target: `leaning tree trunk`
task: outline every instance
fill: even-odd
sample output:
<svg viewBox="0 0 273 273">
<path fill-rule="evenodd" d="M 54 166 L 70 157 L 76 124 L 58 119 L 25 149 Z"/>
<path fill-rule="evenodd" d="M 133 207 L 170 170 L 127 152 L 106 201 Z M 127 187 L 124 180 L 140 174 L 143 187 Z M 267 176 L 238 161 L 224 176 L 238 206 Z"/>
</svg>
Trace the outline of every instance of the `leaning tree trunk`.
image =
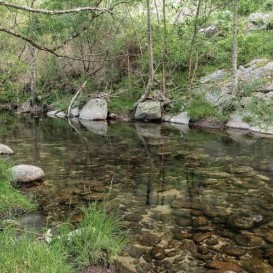
<svg viewBox="0 0 273 273">
<path fill-rule="evenodd" d="M 33 105 L 37 104 L 38 98 L 37 99 L 36 81 L 36 48 L 32 46 L 30 46 L 30 52 L 31 58 L 30 62 L 31 66 L 30 81 L 31 98 L 31 102 L 33 103 Z"/>
<path fill-rule="evenodd" d="M 151 19 L 150 4 L 150 0 L 147 0 L 147 34 L 148 42 L 149 62 L 149 78 L 144 92 L 140 99 L 135 103 L 134 108 L 135 109 L 139 103 L 145 101 L 147 98 L 152 89 L 154 80 L 154 71 L 153 52 L 153 47 L 152 34 Z"/>
<path fill-rule="evenodd" d="M 232 47 L 232 92 L 235 93 L 238 91 L 238 70 L 237 66 L 238 60 L 238 46 L 237 42 L 238 28 L 238 0 L 233 0 L 233 27 L 232 32 L 233 30 Z"/>
</svg>

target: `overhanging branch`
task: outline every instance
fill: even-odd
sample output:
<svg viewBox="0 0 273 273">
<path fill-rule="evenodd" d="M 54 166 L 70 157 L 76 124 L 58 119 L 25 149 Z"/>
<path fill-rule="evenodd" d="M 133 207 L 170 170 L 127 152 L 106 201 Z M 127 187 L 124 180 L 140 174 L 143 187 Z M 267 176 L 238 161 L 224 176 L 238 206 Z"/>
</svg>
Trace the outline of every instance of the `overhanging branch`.
<svg viewBox="0 0 273 273">
<path fill-rule="evenodd" d="M 25 6 L 18 5 L 13 3 L 11 3 L 4 1 L 0 1 L 0 6 L 5 6 L 11 8 L 18 9 L 16 10 L 21 10 L 33 13 L 43 14 L 52 15 L 59 15 L 64 14 L 79 13 L 85 11 L 89 11 L 95 13 L 99 11 L 100 12 L 111 12 L 110 10 L 102 8 L 94 7 L 80 7 L 71 9 L 63 10 L 54 10 L 38 9 Z"/>
</svg>

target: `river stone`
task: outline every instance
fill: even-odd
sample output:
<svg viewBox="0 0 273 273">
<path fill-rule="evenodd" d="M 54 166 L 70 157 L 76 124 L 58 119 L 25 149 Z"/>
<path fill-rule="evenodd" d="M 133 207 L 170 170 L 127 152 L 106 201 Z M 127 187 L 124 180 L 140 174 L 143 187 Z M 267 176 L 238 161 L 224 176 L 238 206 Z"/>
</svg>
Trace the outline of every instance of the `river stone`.
<svg viewBox="0 0 273 273">
<path fill-rule="evenodd" d="M 229 256 L 239 257 L 245 255 L 245 250 L 244 250 L 240 248 L 227 245 L 222 245 L 224 246 L 220 246 L 222 247 L 220 248 L 223 253 Z"/>
<path fill-rule="evenodd" d="M 156 246 L 152 248 L 150 254 L 152 258 L 158 260 L 162 260 L 166 257 L 166 253 L 164 249 L 163 248 L 159 246 Z"/>
<path fill-rule="evenodd" d="M 236 272 L 242 272 L 242 268 L 237 264 L 232 262 L 225 262 L 217 260 L 215 260 L 206 264 L 205 267 L 211 269 L 218 270 L 222 270 L 222 272 L 227 272 L 231 271 Z"/>
<path fill-rule="evenodd" d="M 13 167 L 10 170 L 12 177 L 13 181 L 19 183 L 26 183 L 35 181 L 40 180 L 44 177 L 44 173 L 42 169 L 38 167 L 30 165 L 17 165 Z"/>
<path fill-rule="evenodd" d="M 194 240 L 196 243 L 200 243 L 209 238 L 209 236 L 210 238 L 212 234 L 209 232 L 205 232 L 207 233 L 197 233 L 199 234 L 195 235 Z"/>
<path fill-rule="evenodd" d="M 240 234 L 235 237 L 235 239 L 236 243 L 241 246 L 246 247 L 254 248 L 258 248 L 262 246 L 264 242 L 263 243 L 263 239 L 257 236 L 250 234 Z"/>
<path fill-rule="evenodd" d="M 160 101 L 146 101 L 138 104 L 135 114 L 134 118 L 137 120 L 148 120 L 146 121 L 152 120 L 156 120 L 161 119 L 161 105 Z"/>
<path fill-rule="evenodd" d="M 238 229 L 249 229 L 253 227 L 254 225 L 254 219 L 252 214 L 247 212 L 239 212 L 232 214 L 228 219 L 228 224 L 232 227 Z"/>
<path fill-rule="evenodd" d="M 242 267 L 249 273 L 272 273 L 273 271 L 273 267 L 270 265 L 261 260 L 255 259 L 250 259 L 242 261 Z"/>
<path fill-rule="evenodd" d="M 107 118 L 107 103 L 105 99 L 92 99 L 88 101 L 83 108 L 80 114 L 79 118 L 85 120 L 106 120 Z"/>
<path fill-rule="evenodd" d="M 147 233 L 143 233 L 139 235 L 138 241 L 139 241 L 141 245 L 150 247 L 154 246 L 160 242 L 161 241 L 160 237 L 154 234 Z"/>
<path fill-rule="evenodd" d="M 196 227 L 200 227 L 204 226 L 208 224 L 208 222 L 207 218 L 201 216 L 196 218 L 193 220 L 193 226 Z"/>
<path fill-rule="evenodd" d="M 9 147 L 3 144 L 0 144 L 0 154 L 13 154 L 14 153 L 12 149 Z"/>
</svg>

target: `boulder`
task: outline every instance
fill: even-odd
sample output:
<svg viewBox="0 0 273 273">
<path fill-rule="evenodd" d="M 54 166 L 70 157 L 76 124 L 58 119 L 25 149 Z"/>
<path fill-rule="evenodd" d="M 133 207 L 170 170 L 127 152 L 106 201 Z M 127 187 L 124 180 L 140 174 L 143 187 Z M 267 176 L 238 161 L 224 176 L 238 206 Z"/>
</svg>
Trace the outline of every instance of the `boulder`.
<svg viewBox="0 0 273 273">
<path fill-rule="evenodd" d="M 217 81 L 221 79 L 224 79 L 227 75 L 227 73 L 223 70 L 218 70 L 214 72 L 207 76 L 203 77 L 200 79 L 200 83 L 204 84 L 205 83 L 210 82 Z"/>
<path fill-rule="evenodd" d="M 250 29 L 272 29 L 272 18 L 273 14 L 268 13 L 264 13 L 259 12 L 250 14 L 248 19 L 250 23 L 254 27 Z"/>
<path fill-rule="evenodd" d="M 145 121 L 153 120 L 157 120 L 161 119 L 162 116 L 161 111 L 161 105 L 160 101 L 146 101 L 138 104 L 135 114 L 134 118 L 137 120 L 147 120 Z"/>
<path fill-rule="evenodd" d="M 55 117 L 58 112 L 58 110 L 55 110 L 47 112 L 47 116 L 51 117 Z"/>
<path fill-rule="evenodd" d="M 80 110 L 78 106 L 74 108 L 73 108 L 70 113 L 70 116 L 75 117 L 79 117 L 80 115 Z"/>
<path fill-rule="evenodd" d="M 229 120 L 226 125 L 228 128 L 241 129 L 246 129 L 248 130 L 252 127 L 249 124 L 243 121 L 243 117 L 239 114 L 237 113 L 235 113 L 231 115 Z"/>
<path fill-rule="evenodd" d="M 190 120 L 190 118 L 187 113 L 188 112 L 181 112 L 181 113 L 175 116 L 171 117 L 169 121 L 172 123 L 175 123 L 188 125 Z"/>
<path fill-rule="evenodd" d="M 106 120 L 107 118 L 107 103 L 105 99 L 101 99 L 97 98 L 98 99 L 92 99 L 88 101 L 88 102 L 83 108 L 79 116 L 80 119 L 87 120 Z"/>
<path fill-rule="evenodd" d="M 14 153 L 12 149 L 6 145 L 2 144 L 0 144 L 0 154 L 13 154 Z"/>
<path fill-rule="evenodd" d="M 13 182 L 20 183 L 27 183 L 35 181 L 40 180 L 44 177 L 44 173 L 42 169 L 38 167 L 30 165 L 16 165 L 10 169 L 10 171 L 12 178 Z"/>
<path fill-rule="evenodd" d="M 207 37 L 209 38 L 218 33 L 218 27 L 216 25 L 212 25 L 210 26 L 209 26 L 205 28 L 200 29 L 199 32 L 203 34 Z"/>
<path fill-rule="evenodd" d="M 56 117 L 63 118 L 67 117 L 66 116 L 65 112 L 63 111 L 59 111 L 61 112 L 56 113 Z"/>
</svg>

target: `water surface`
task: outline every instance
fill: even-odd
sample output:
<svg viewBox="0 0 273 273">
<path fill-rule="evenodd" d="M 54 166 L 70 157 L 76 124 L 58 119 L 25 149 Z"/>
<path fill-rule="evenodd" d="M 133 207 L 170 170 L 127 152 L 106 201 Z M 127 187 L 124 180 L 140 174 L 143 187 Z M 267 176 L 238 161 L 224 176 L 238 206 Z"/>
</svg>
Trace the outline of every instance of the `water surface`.
<svg viewBox="0 0 273 273">
<path fill-rule="evenodd" d="M 71 216 L 73 221 L 78 221 L 81 216 L 78 208 L 91 202 L 109 198 L 109 207 L 119 210 L 132 237 L 131 249 L 126 252 L 127 262 L 138 264 L 139 272 L 222 272 L 229 270 L 235 272 L 273 272 L 273 140 L 253 137 L 246 132 L 235 131 L 227 133 L 207 132 L 189 129 L 185 126 L 165 124 L 86 122 L 82 124 L 77 120 L 70 122 L 61 119 L 13 116 L 9 113 L 0 115 L 1 128 L 0 134 L 1 143 L 7 144 L 15 151 L 14 160 L 17 164 L 33 164 L 42 168 L 46 172 L 46 177 L 42 184 L 32 185 L 22 190 L 37 200 L 39 211 L 24 217 L 22 221 L 31 224 L 36 223 L 54 225 Z"/>
</svg>

